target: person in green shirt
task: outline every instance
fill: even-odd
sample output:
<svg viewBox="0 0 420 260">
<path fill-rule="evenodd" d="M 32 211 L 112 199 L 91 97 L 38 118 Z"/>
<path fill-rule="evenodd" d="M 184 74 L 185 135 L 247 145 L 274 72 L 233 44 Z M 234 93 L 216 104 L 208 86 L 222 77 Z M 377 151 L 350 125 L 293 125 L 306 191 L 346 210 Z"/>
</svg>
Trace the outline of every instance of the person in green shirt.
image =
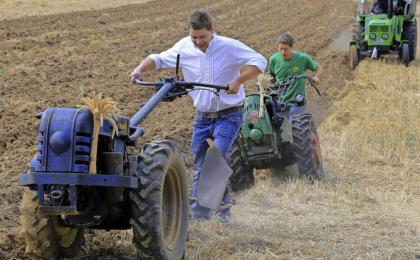
<svg viewBox="0 0 420 260">
<path fill-rule="evenodd" d="M 305 74 L 308 69 L 316 74 L 312 77 L 316 84 L 319 84 L 319 76 L 322 72 L 322 67 L 308 55 L 302 52 L 297 51 L 293 49 L 294 38 L 289 32 L 281 34 L 278 41 L 278 52 L 274 53 L 270 58 L 268 68 L 270 74 L 275 82 L 280 81 L 288 77 L 292 76 Z M 290 124 L 292 121 L 293 117 L 304 112 L 307 101 L 305 84 L 305 80 L 300 80 L 294 87 L 289 89 L 285 94 L 284 99 L 288 108 L 287 113 L 287 117 Z M 296 102 L 295 98 L 298 93 L 304 94 L 304 104 Z"/>
</svg>

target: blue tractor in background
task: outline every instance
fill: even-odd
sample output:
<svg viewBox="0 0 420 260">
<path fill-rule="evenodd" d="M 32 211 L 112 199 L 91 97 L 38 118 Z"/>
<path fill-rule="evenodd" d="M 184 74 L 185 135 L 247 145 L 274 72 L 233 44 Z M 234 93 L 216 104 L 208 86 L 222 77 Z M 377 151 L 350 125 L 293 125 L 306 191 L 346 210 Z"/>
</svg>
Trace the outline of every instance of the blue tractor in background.
<svg viewBox="0 0 420 260">
<path fill-rule="evenodd" d="M 29 172 L 20 174 L 20 185 L 27 187 L 24 192 L 21 209 L 22 233 L 25 239 L 27 254 L 35 258 L 64 258 L 77 256 L 84 241 L 84 229 L 133 229 L 133 243 L 137 250 L 139 258 L 181 259 L 184 255 L 188 231 L 188 177 L 183 158 L 176 143 L 166 140 L 156 141 L 146 144 L 140 152 L 135 149 L 136 139 L 144 134 L 144 128 L 138 126 L 160 101 L 171 101 L 198 86 L 220 90 L 227 87 L 179 81 L 174 77 L 167 77 L 164 81 L 154 82 L 135 81 L 142 85 L 155 85 L 157 93 L 131 118 L 120 116 L 116 119 L 114 125 L 105 120 L 99 132 L 97 151 L 96 173 L 89 172 L 89 168 L 94 126 L 92 112 L 87 109 L 61 108 L 50 108 L 39 114 L 40 123 L 37 149 L 37 153 L 31 162 Z M 113 137 L 114 127 L 118 127 L 118 135 Z"/>
</svg>

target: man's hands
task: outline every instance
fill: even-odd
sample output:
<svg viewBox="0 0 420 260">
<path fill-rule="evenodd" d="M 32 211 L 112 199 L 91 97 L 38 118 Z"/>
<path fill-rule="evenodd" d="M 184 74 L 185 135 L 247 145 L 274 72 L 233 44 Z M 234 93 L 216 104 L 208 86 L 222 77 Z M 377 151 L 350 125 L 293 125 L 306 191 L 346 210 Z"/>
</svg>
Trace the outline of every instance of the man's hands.
<svg viewBox="0 0 420 260">
<path fill-rule="evenodd" d="M 152 71 L 157 69 L 156 68 L 154 61 L 149 57 L 148 57 L 140 63 L 133 71 L 129 76 L 130 81 L 133 82 L 134 82 L 135 79 L 143 79 L 143 74 L 148 71 Z"/>
<path fill-rule="evenodd" d="M 229 89 L 227 90 L 226 91 L 227 94 L 237 94 L 239 90 L 241 84 L 238 79 L 236 79 L 234 80 L 229 82 L 228 85 Z"/>
<path fill-rule="evenodd" d="M 318 64 L 315 75 L 311 78 L 314 80 L 315 86 L 318 86 L 320 83 L 319 76 L 323 71 L 323 67 L 319 64 Z"/>
<path fill-rule="evenodd" d="M 315 86 L 319 85 L 320 83 L 319 77 L 316 75 L 311 78 L 315 81 L 314 82 Z"/>
<path fill-rule="evenodd" d="M 253 65 L 246 65 L 241 71 L 240 75 L 235 79 L 228 83 L 229 88 L 230 89 L 225 92 L 228 94 L 237 94 L 239 90 L 241 84 L 258 76 L 261 72 L 258 67 L 257 67 Z"/>
<path fill-rule="evenodd" d="M 137 79 L 142 80 L 143 78 L 143 77 L 142 73 L 138 72 L 139 71 L 134 70 L 129 76 L 130 81 L 133 82 Z"/>
</svg>

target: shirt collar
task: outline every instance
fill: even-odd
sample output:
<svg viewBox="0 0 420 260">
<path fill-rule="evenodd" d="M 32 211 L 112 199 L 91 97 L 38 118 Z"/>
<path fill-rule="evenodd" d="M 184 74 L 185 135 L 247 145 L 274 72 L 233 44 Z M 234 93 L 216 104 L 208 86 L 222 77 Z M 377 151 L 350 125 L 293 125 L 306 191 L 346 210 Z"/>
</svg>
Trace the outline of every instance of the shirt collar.
<svg viewBox="0 0 420 260">
<path fill-rule="evenodd" d="M 211 39 L 207 48 L 206 51 L 208 51 L 213 44 L 215 40 L 218 36 L 215 32 L 213 32 L 212 37 L 212 39 Z M 194 48 L 202 53 L 206 53 L 202 51 L 193 43 L 193 46 Z M 190 39 L 192 43 L 191 36 L 190 38 Z"/>
</svg>

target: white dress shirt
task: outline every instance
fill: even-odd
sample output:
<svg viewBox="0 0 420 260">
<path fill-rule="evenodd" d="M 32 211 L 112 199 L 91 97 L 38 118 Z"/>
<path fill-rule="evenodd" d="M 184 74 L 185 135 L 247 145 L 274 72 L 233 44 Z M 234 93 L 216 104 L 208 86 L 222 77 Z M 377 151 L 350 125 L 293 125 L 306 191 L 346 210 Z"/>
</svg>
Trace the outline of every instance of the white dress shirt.
<svg viewBox="0 0 420 260">
<path fill-rule="evenodd" d="M 182 70 L 185 81 L 192 82 L 208 83 L 212 84 L 225 86 L 240 75 L 240 68 L 247 65 L 255 65 L 262 73 L 267 65 L 267 61 L 263 56 L 239 41 L 214 34 L 205 53 L 193 44 L 190 36 L 185 37 L 179 41 L 171 48 L 159 54 L 152 54 L 148 56 L 155 61 L 156 69 L 167 68 L 174 68 L 176 65 L 176 60 L 177 54 L 180 54 L 180 67 Z M 196 109 L 203 112 L 214 112 L 226 109 L 232 107 L 242 105 L 245 98 L 245 92 L 242 84 L 237 94 L 227 94 L 221 90 L 217 95 L 210 91 L 206 90 L 194 90 L 189 93 L 192 98 Z"/>
</svg>

